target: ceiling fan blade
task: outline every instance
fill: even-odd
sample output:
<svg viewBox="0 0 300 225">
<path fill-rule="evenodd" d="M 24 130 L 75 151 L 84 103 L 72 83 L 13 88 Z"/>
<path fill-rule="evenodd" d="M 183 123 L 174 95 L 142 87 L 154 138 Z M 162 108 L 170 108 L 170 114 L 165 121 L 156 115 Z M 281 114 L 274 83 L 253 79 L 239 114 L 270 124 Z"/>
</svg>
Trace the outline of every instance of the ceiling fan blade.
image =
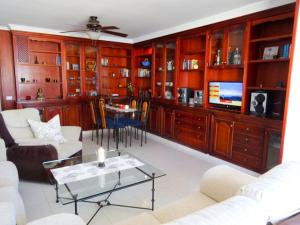
<svg viewBox="0 0 300 225">
<path fill-rule="evenodd" d="M 103 33 L 105 33 L 117 36 L 123 37 L 127 37 L 129 35 L 122 33 L 116 32 L 104 30 L 100 31 Z"/>
<path fill-rule="evenodd" d="M 77 30 L 67 31 L 63 31 L 59 33 L 66 33 L 77 32 L 81 32 L 90 31 L 87 29 L 83 30 Z"/>
<path fill-rule="evenodd" d="M 114 26 L 104 26 L 100 28 L 103 30 L 116 29 L 120 29 L 118 27 Z"/>
</svg>

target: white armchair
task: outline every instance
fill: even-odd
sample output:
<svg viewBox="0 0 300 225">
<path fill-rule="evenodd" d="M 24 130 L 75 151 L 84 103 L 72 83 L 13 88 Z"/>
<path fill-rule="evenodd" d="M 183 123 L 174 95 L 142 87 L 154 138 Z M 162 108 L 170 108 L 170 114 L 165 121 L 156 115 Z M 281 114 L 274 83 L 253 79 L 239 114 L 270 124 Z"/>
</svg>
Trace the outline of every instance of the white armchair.
<svg viewBox="0 0 300 225">
<path fill-rule="evenodd" d="M 59 142 L 35 138 L 35 137 L 28 123 L 28 119 L 38 121 L 40 121 L 39 110 L 32 108 L 24 108 L 26 109 L 7 110 L 1 112 L 0 126 L 4 132 L 2 130 L 2 138 L 6 138 L 5 142 L 7 148 L 6 152 L 7 160 L 14 162 L 14 163 L 18 169 L 20 178 L 25 179 L 44 181 L 46 180 L 45 172 L 42 166 L 42 162 L 69 157 L 75 155 L 81 155 L 82 143 L 80 140 L 81 136 L 81 128 L 76 126 L 62 126 L 61 129 L 63 135 L 66 140 L 63 144 Z M 3 149 L 1 150 L 0 157 L 4 159 L 5 155 Z M 1 140 L 2 147 L 3 148 L 3 141 Z"/>
</svg>

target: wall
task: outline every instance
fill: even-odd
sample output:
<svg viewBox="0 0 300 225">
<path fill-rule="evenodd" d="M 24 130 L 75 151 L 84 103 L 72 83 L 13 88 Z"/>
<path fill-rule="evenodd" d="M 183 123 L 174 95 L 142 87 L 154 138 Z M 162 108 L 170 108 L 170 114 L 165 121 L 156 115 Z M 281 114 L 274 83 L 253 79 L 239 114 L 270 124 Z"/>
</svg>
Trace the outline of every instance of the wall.
<svg viewBox="0 0 300 225">
<path fill-rule="evenodd" d="M 300 21 L 299 12 L 300 0 L 297 0 L 295 21 L 294 34 L 296 35 L 294 49 L 294 53 L 290 72 L 291 74 L 289 84 L 289 99 L 286 105 L 285 122 L 286 120 L 285 128 L 283 134 L 284 141 L 283 150 L 282 161 L 296 160 L 300 161 L 299 135 L 300 121 L 300 106 L 299 102 L 300 96 L 300 39 Z"/>
<path fill-rule="evenodd" d="M 15 81 L 14 71 L 13 52 L 12 41 L 10 32 L 5 30 L 0 30 L 0 65 L 1 85 L 1 89 L 2 91 L 1 96 L 2 110 L 15 108 L 16 104 L 15 103 L 16 96 Z M 9 95 L 11 98 L 11 100 L 6 99 Z"/>
</svg>

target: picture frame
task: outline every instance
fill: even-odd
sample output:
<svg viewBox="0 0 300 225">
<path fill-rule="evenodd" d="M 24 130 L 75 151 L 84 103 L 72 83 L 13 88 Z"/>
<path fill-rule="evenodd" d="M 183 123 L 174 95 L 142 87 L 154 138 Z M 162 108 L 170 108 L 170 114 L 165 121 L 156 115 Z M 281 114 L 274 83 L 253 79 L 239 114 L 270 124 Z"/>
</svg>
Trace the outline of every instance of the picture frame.
<svg viewBox="0 0 300 225">
<path fill-rule="evenodd" d="M 269 60 L 276 59 L 278 56 L 279 46 L 272 46 L 270 47 L 265 47 L 264 49 L 263 56 L 263 60 Z"/>
<path fill-rule="evenodd" d="M 78 71 L 79 69 L 79 65 L 77 64 L 72 64 L 72 69 Z"/>
<path fill-rule="evenodd" d="M 95 71 L 96 69 L 96 61 L 94 60 L 89 59 L 87 60 L 86 61 L 86 70 L 89 71 Z"/>
</svg>

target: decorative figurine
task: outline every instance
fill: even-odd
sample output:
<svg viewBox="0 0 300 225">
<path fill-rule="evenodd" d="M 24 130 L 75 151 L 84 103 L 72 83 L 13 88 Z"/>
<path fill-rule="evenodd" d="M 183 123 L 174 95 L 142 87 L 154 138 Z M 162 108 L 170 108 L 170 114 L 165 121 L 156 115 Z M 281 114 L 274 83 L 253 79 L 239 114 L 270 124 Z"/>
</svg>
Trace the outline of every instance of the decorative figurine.
<svg viewBox="0 0 300 225">
<path fill-rule="evenodd" d="M 215 57 L 215 65 L 221 65 L 221 59 L 222 57 L 220 48 L 219 50 L 218 48 L 217 53 Z"/>
<path fill-rule="evenodd" d="M 42 88 L 39 88 L 37 92 L 37 100 L 41 101 L 45 100 L 45 98 Z"/>
</svg>

